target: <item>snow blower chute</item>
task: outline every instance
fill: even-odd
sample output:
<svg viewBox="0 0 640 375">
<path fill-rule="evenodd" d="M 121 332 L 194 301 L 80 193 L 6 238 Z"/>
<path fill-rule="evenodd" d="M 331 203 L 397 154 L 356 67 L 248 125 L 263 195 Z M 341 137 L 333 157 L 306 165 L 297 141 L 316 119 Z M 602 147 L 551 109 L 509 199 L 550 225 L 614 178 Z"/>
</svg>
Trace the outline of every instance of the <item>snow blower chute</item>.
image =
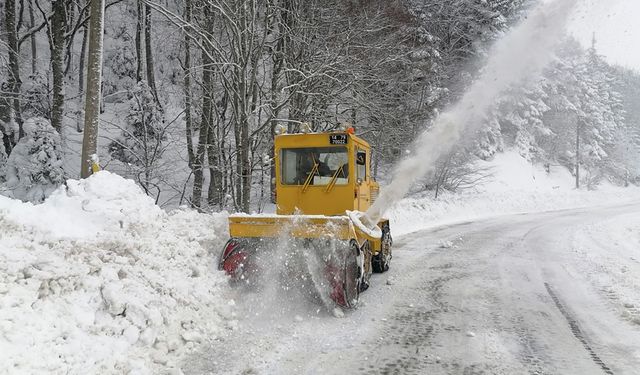
<svg viewBox="0 0 640 375">
<path fill-rule="evenodd" d="M 315 276 L 316 289 L 334 303 L 342 308 L 352 308 L 356 306 L 360 292 L 368 288 L 371 272 L 387 272 L 391 258 L 391 237 L 388 219 L 381 219 L 373 229 L 368 228 L 360 222 L 360 218 L 376 199 L 379 187 L 370 174 L 370 145 L 354 134 L 353 128 L 345 127 L 341 132 L 285 134 L 283 126 L 277 126 L 274 144 L 275 179 L 277 213 L 269 215 L 260 214 L 256 215 L 237 214 L 229 217 L 230 238 L 222 250 L 218 267 L 232 277 L 233 282 L 260 282 L 259 275 L 265 272 L 265 267 L 273 267 L 273 253 L 284 248 L 286 266 L 303 263 L 295 260 L 314 258 L 322 280 Z M 308 268 L 308 264 L 297 268 Z M 304 276 L 300 280 L 312 279 Z"/>
</svg>

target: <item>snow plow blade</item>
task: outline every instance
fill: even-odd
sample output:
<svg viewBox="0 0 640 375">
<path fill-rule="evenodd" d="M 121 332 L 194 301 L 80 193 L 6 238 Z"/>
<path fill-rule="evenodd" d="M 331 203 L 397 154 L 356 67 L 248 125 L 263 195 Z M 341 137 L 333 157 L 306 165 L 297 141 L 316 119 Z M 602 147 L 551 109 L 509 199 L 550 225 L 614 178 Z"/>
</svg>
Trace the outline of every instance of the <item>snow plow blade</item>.
<svg viewBox="0 0 640 375">
<path fill-rule="evenodd" d="M 323 238 L 328 237 L 346 240 L 355 237 L 354 227 L 347 216 L 335 216 L 331 217 L 316 215 L 308 215 L 304 216 L 296 215 L 262 215 L 258 216 L 246 215 L 231 215 L 229 218 L 229 229 L 231 237 L 246 238 L 272 238 L 283 236 L 298 238 Z"/>
<path fill-rule="evenodd" d="M 381 236 L 375 231 L 369 231 L 356 224 L 349 215 L 328 217 L 319 215 L 233 215 L 229 216 L 229 229 L 231 238 L 224 247 L 219 260 L 219 269 L 225 271 L 234 282 L 256 283 L 260 284 L 260 275 L 267 269 L 273 268 L 275 258 L 279 267 L 286 263 L 286 275 L 290 282 L 297 281 L 313 280 L 315 289 L 320 293 L 323 301 L 330 301 L 343 308 L 355 308 L 361 291 L 367 288 L 371 269 L 372 249 L 379 249 L 381 245 Z M 317 275 L 304 276 L 305 273 Z M 311 265 L 316 265 L 313 271 Z"/>
</svg>

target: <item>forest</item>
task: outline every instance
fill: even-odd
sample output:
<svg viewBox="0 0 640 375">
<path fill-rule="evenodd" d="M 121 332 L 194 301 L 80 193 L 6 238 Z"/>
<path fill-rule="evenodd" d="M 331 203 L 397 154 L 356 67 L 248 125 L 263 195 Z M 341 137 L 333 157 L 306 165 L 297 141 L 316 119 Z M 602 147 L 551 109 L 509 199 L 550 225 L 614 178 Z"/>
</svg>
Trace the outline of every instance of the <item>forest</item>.
<svg viewBox="0 0 640 375">
<path fill-rule="evenodd" d="M 411 142 L 430 125 L 435 116 L 457 99 L 480 72 L 491 44 L 527 13 L 534 0 L 107 0 L 104 15 L 104 35 L 98 153 L 100 167 L 134 180 L 163 207 L 187 205 L 203 211 L 260 211 L 272 200 L 272 146 L 275 125 L 283 124 L 293 133 L 305 122 L 315 131 L 325 131 L 349 122 L 372 145 L 373 174 L 383 182 L 396 161 L 411 151 Z M 640 76 L 636 71 L 609 64 L 598 52 L 598 36 L 594 34 L 591 46 L 583 46 L 569 35 L 561 44 L 553 62 L 540 76 L 511 88 L 494 105 L 475 134 L 468 134 L 454 150 L 441 158 L 434 173 L 418 182 L 415 190 L 452 191 L 469 188 L 487 176 L 473 164 L 478 161 L 512 148 L 529 161 L 551 168 L 567 168 L 576 176 L 576 188 L 595 189 L 603 180 L 619 185 L 640 184 Z M 39 203 L 68 179 L 80 176 L 84 113 L 91 0 L 2 0 L 0 40 L 0 194 Z"/>
</svg>

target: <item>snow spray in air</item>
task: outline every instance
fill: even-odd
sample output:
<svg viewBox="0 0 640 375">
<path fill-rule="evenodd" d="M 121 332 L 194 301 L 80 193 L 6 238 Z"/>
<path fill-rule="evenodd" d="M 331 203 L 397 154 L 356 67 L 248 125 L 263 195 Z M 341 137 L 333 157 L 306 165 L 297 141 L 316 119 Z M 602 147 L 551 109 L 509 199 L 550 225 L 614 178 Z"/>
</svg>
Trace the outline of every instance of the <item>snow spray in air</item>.
<svg viewBox="0 0 640 375">
<path fill-rule="evenodd" d="M 538 5 L 527 18 L 511 30 L 490 48 L 488 61 L 480 76 L 465 93 L 458 102 L 449 108 L 434 120 L 431 127 L 419 136 L 415 144 L 413 153 L 397 165 L 392 183 L 382 190 L 376 201 L 361 219 L 366 224 L 375 224 L 386 211 L 406 194 L 416 179 L 432 172 L 437 159 L 449 152 L 460 139 L 465 129 L 472 130 L 482 123 L 483 114 L 493 105 L 499 94 L 514 84 L 540 73 L 545 66 L 552 61 L 554 49 L 564 35 L 569 15 L 577 0 L 557 0 Z"/>
</svg>

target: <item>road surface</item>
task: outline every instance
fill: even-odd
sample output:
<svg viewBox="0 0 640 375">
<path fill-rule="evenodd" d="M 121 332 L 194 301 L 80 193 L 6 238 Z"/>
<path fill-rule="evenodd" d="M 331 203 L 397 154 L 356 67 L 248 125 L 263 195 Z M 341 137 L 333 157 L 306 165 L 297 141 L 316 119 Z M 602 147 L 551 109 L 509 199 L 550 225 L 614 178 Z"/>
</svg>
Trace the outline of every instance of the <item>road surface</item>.
<svg viewBox="0 0 640 375">
<path fill-rule="evenodd" d="M 602 272 L 617 273 L 615 267 L 605 272 L 597 257 L 576 248 L 582 228 L 606 220 L 639 220 L 640 203 L 617 206 L 504 216 L 422 230 L 396 239 L 391 271 L 373 276 L 371 288 L 362 295 L 360 308 L 340 318 L 333 317 L 317 304 L 291 300 L 269 293 L 259 296 L 243 294 L 232 296 L 238 303 L 238 329 L 215 338 L 182 366 L 185 374 L 573 374 L 640 374 L 640 301 L 621 301 L 614 285 L 603 287 Z M 632 277 L 636 286 L 640 286 L 640 262 L 631 256 L 623 261 L 626 277 Z M 608 256 L 615 244 L 589 241 L 599 252 Z"/>
</svg>

